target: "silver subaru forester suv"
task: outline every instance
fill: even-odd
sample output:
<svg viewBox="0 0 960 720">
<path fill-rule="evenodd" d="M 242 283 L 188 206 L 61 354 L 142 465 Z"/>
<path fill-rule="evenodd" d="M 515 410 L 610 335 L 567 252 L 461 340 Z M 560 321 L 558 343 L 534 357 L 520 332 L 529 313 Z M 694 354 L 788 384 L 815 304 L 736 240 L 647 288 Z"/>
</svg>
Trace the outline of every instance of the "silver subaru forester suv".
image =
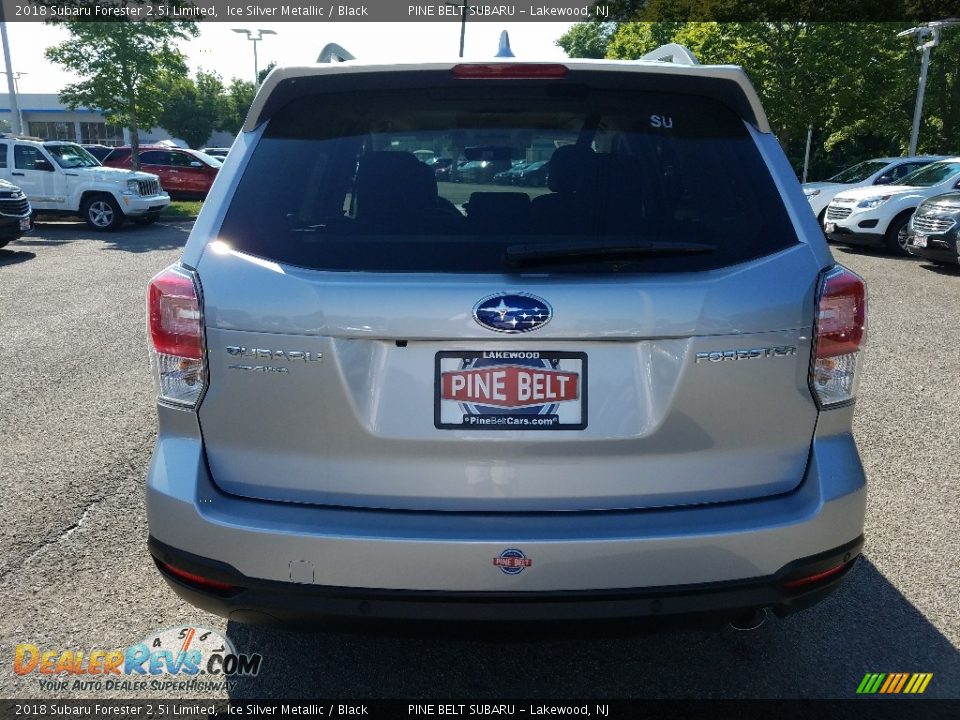
<svg viewBox="0 0 960 720">
<path fill-rule="evenodd" d="M 864 283 L 834 260 L 748 79 L 738 66 L 702 66 L 675 49 L 640 61 L 492 62 L 373 65 L 349 62 L 275 70 L 263 84 L 178 261 L 151 280 L 148 293 L 149 332 L 160 428 L 146 487 L 151 553 L 164 580 L 187 601 L 240 622 L 326 621 L 353 618 L 508 621 L 703 615 L 749 626 L 771 610 L 779 617 L 818 601 L 838 586 L 861 552 L 866 480 L 850 428 L 867 326 Z M 515 186 L 504 167 L 547 160 L 545 186 Z"/>
</svg>

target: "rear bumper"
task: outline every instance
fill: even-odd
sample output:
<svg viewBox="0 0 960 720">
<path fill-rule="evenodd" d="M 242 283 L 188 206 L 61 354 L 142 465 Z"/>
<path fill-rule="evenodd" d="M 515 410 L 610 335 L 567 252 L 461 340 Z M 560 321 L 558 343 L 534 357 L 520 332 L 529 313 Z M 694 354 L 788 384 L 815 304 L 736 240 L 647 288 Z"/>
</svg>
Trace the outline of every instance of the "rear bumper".
<svg viewBox="0 0 960 720">
<path fill-rule="evenodd" d="M 850 430 L 852 406 L 820 414 L 804 481 L 792 492 L 747 502 L 629 511 L 527 513 L 475 513 L 360 510 L 253 500 L 222 493 L 208 475 L 196 416 L 189 411 L 160 407 L 160 431 L 147 480 L 146 495 L 152 550 L 159 561 L 242 588 L 228 597 L 203 591 L 167 576 L 176 591 L 199 606 L 248 622 L 252 617 L 292 619 L 300 615 L 479 618 L 553 618 L 714 612 L 730 613 L 749 607 L 771 607 L 785 613 L 821 598 L 836 582 L 794 595 L 785 595 L 780 584 L 789 575 L 858 551 L 864 523 L 865 477 Z M 531 564 L 512 574 L 497 560 L 506 549 L 519 549 Z"/>
<path fill-rule="evenodd" d="M 299 624 L 325 621 L 376 620 L 423 620 L 433 622 L 505 622 L 640 618 L 685 616 L 719 621 L 732 620 L 758 608 L 768 608 L 781 617 L 819 602 L 836 588 L 857 561 L 863 542 L 862 536 L 836 549 L 790 563 L 772 576 L 747 580 L 666 587 L 623 588 L 604 590 L 525 592 L 467 592 L 392 590 L 316 586 L 285 582 L 273 582 L 246 577 L 230 566 L 187 553 L 150 538 L 149 549 L 163 578 L 177 594 L 203 610 L 249 624 Z M 211 590 L 172 575 L 165 564 L 231 585 L 230 590 Z M 812 576 L 843 566 L 823 580 L 793 589 L 785 585 L 792 579 Z"/>
</svg>

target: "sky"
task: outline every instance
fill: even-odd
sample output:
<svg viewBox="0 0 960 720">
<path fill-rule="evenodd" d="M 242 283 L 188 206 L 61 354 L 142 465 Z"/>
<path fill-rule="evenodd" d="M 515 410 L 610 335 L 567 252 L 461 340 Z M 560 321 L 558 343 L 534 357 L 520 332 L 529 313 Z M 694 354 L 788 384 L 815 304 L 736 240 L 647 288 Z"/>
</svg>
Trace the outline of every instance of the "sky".
<svg viewBox="0 0 960 720">
<path fill-rule="evenodd" d="M 460 22 L 353 23 L 200 23 L 200 37 L 180 45 L 186 56 L 192 74 L 199 69 L 217 72 L 226 82 L 235 77 L 253 80 L 253 44 L 241 34 L 232 32 L 232 28 L 271 29 L 278 33 L 258 43 L 259 67 L 263 68 L 272 60 L 281 65 L 313 64 L 323 46 L 329 42 L 337 42 L 359 59 L 388 62 L 407 59 L 455 57 L 459 49 Z M 46 61 L 43 56 L 44 49 L 68 38 L 66 30 L 39 23 L 7 23 L 12 65 L 15 72 L 23 73 L 18 81 L 19 93 L 54 93 L 76 78 Z M 489 58 L 496 54 L 500 32 L 505 29 L 509 32 L 512 50 L 519 58 L 564 59 L 565 53 L 553 44 L 569 27 L 571 23 L 527 22 L 516 23 L 479 22 L 467 25 L 465 58 Z M 0 94 L 7 92 L 6 84 L 0 81 Z"/>
</svg>

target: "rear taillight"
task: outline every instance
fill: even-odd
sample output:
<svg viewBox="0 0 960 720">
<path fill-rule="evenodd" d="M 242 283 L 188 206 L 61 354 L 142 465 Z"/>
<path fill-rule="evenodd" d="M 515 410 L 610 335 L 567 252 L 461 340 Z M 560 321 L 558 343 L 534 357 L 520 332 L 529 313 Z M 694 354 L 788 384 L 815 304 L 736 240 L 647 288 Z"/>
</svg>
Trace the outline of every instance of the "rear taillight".
<svg viewBox="0 0 960 720">
<path fill-rule="evenodd" d="M 862 349 L 865 345 L 866 335 L 866 287 L 861 278 L 843 266 L 836 265 L 823 275 L 818 294 L 818 313 L 816 322 L 810 382 L 815 398 L 822 409 L 852 401 L 855 397 L 858 383 Z"/>
<path fill-rule="evenodd" d="M 477 64 L 460 64 L 453 67 L 451 71 L 454 77 L 458 79 L 564 79 L 567 75 L 568 69 L 565 65 L 550 63 L 479 63 Z"/>
<path fill-rule="evenodd" d="M 159 400 L 195 407 L 201 397 L 205 384 L 205 369 L 202 325 L 202 314 L 195 274 L 179 265 L 171 265 L 149 281 L 147 312 L 151 357 Z"/>
</svg>

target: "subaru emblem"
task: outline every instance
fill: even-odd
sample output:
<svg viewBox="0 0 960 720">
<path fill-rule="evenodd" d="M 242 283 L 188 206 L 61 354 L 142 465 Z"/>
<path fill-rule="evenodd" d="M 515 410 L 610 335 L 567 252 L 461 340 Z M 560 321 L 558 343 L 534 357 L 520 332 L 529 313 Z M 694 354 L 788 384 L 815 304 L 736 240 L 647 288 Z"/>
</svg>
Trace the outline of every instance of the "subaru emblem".
<svg viewBox="0 0 960 720">
<path fill-rule="evenodd" d="M 477 323 L 486 328 L 498 332 L 514 334 L 529 332 L 540 328 L 552 319 L 553 313 L 551 306 L 543 299 L 528 293 L 498 293 L 484 298 L 474 306 L 473 316 Z"/>
</svg>

